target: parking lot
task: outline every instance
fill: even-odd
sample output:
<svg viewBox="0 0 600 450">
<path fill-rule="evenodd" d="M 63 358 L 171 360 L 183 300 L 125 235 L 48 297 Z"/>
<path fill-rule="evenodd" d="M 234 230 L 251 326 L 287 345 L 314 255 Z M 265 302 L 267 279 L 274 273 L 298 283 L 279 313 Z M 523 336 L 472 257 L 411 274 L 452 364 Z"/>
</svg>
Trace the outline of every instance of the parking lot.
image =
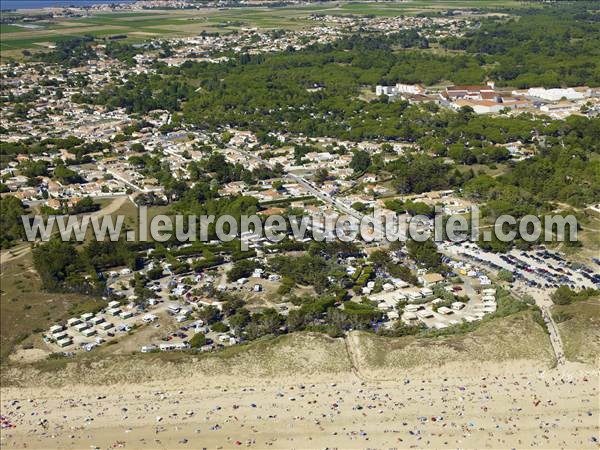
<svg viewBox="0 0 600 450">
<path fill-rule="evenodd" d="M 481 264 L 496 271 L 504 269 L 510 271 L 515 279 L 532 288 L 545 289 L 554 289 L 562 285 L 567 285 L 573 289 L 600 288 L 600 273 L 589 266 L 580 265 L 569 262 L 559 254 L 543 248 L 527 251 L 521 251 L 513 249 L 506 253 L 494 253 L 483 250 L 471 243 L 445 243 L 440 246 L 442 250 L 452 256 L 462 257 Z"/>
</svg>

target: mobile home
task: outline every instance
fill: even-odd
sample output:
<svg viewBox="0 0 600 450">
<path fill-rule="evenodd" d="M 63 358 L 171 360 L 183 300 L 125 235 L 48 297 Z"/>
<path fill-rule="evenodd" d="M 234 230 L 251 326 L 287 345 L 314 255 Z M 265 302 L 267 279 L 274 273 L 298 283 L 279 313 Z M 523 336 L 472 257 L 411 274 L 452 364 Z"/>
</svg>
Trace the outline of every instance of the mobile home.
<svg viewBox="0 0 600 450">
<path fill-rule="evenodd" d="M 96 330 L 92 328 L 87 328 L 89 329 L 82 330 L 81 332 L 85 337 L 89 337 L 94 335 L 96 334 Z"/>
<path fill-rule="evenodd" d="M 107 313 L 113 316 L 117 316 L 119 315 L 121 311 L 120 308 L 114 307 L 116 308 L 112 308 L 108 309 Z"/>
<path fill-rule="evenodd" d="M 57 345 L 61 347 L 66 347 L 70 345 L 72 345 L 73 342 L 71 338 L 68 337 L 57 341 Z"/>
<path fill-rule="evenodd" d="M 124 311 L 119 314 L 119 317 L 123 319 L 127 319 L 133 317 L 133 313 L 130 311 Z"/>
<path fill-rule="evenodd" d="M 453 310 L 458 310 L 456 311 L 463 309 L 465 306 L 465 304 L 461 302 L 453 302 L 451 306 Z"/>
</svg>

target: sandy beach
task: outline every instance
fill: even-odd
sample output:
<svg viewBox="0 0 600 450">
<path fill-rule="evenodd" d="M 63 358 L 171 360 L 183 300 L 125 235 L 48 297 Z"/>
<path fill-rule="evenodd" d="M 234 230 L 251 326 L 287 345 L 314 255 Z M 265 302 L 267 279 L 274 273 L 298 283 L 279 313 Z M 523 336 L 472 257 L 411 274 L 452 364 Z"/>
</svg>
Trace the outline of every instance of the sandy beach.
<svg viewBox="0 0 600 450">
<path fill-rule="evenodd" d="M 1 409 L 4 420 L 1 438 L 2 448 L 36 448 L 40 449 L 77 448 L 229 448 L 242 446 L 262 448 L 598 448 L 599 430 L 599 376 L 597 367 L 571 364 L 552 369 L 507 364 L 475 369 L 467 366 L 413 371 L 386 381 L 362 380 L 355 374 L 285 377 L 268 379 L 208 378 L 202 376 L 145 383 L 71 387 L 59 389 L 40 388 L 3 389 Z"/>
</svg>

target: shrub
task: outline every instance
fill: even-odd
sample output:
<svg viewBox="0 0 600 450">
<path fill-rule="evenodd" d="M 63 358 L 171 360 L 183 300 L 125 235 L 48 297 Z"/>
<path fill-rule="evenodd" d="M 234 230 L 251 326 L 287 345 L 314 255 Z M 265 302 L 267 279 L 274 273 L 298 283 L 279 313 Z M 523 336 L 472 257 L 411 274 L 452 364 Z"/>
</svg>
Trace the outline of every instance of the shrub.
<svg viewBox="0 0 600 450">
<path fill-rule="evenodd" d="M 206 336 L 202 333 L 196 333 L 190 340 L 189 342 L 191 347 L 194 348 L 199 348 L 205 345 L 206 343 Z"/>
<path fill-rule="evenodd" d="M 222 322 L 217 322 L 211 326 L 212 331 L 220 333 L 224 333 L 228 332 L 230 328 L 224 323 Z"/>
<path fill-rule="evenodd" d="M 561 305 L 567 305 L 572 303 L 575 301 L 582 301 L 594 296 L 599 295 L 600 291 L 593 289 L 586 289 L 579 292 L 572 290 L 567 286 L 563 285 L 556 289 L 554 293 L 551 294 L 551 299 L 554 304 Z"/>
<path fill-rule="evenodd" d="M 555 321 L 555 322 L 560 323 L 564 322 L 572 318 L 572 315 L 568 313 L 564 312 L 558 312 L 554 314 L 553 313 L 553 317 Z"/>
<path fill-rule="evenodd" d="M 504 269 L 503 269 L 499 271 L 498 275 L 498 279 L 502 281 L 508 282 L 510 283 L 514 281 L 513 273 L 508 270 Z"/>
</svg>

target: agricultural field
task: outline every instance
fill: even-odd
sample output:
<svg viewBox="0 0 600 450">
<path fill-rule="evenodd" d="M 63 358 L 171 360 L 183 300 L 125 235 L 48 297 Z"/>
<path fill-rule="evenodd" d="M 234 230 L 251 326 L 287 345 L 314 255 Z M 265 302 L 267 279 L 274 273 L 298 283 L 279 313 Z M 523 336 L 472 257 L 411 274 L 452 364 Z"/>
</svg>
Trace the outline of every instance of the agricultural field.
<svg viewBox="0 0 600 450">
<path fill-rule="evenodd" d="M 27 28 L 14 25 L 2 25 L 0 49 L 2 56 L 19 56 L 23 50 L 43 50 L 57 42 L 77 36 L 93 36 L 100 39 L 120 35 L 127 35 L 126 41 L 137 42 L 156 37 L 173 37 L 194 35 L 203 31 L 212 32 L 229 32 L 243 27 L 298 29 L 315 23 L 309 20 L 310 14 L 351 15 L 371 15 L 389 17 L 400 15 L 409 15 L 453 8 L 498 8 L 519 6 L 518 2 L 510 0 L 492 0 L 481 2 L 464 0 L 432 2 L 416 1 L 393 3 L 384 3 L 336 2 L 296 7 L 268 8 L 238 8 L 228 9 L 174 10 L 165 11 L 155 10 L 136 13 L 92 13 L 87 17 L 40 22 L 33 25 L 38 28 Z"/>
<path fill-rule="evenodd" d="M 27 28 L 21 26 L 6 24 L 0 24 L 0 33 L 4 34 L 7 33 L 14 33 L 30 31 Z"/>
</svg>

